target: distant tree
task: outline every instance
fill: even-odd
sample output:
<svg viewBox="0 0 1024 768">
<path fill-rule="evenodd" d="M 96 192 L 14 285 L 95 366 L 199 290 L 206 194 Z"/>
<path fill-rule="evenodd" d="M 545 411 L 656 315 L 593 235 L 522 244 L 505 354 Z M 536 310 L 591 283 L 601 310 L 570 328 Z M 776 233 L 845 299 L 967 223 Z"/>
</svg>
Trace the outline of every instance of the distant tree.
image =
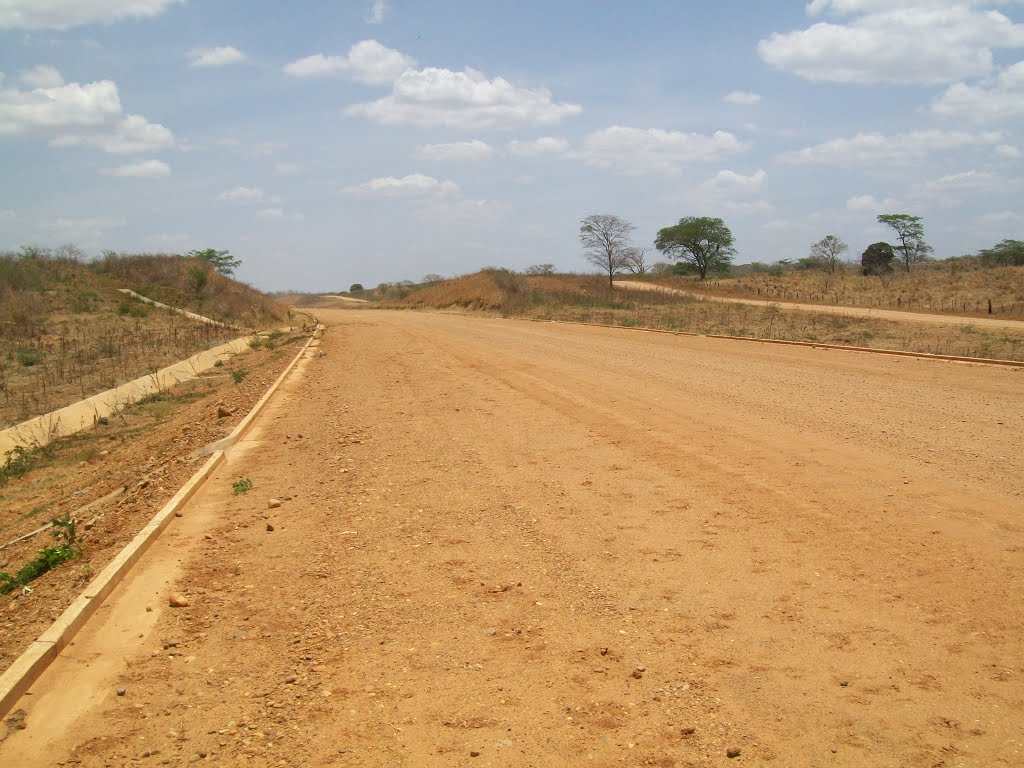
<svg viewBox="0 0 1024 768">
<path fill-rule="evenodd" d="M 892 262 L 895 257 L 895 253 L 892 246 L 884 242 L 878 242 L 871 245 L 863 252 L 861 260 L 863 274 L 879 276 L 893 272 Z"/>
<path fill-rule="evenodd" d="M 241 264 L 241 260 L 233 258 L 228 250 L 218 250 L 211 248 L 200 250 L 192 250 L 187 255 L 188 257 L 206 261 L 212 266 L 214 270 L 223 275 L 229 276 L 233 274 L 235 269 Z"/>
<path fill-rule="evenodd" d="M 977 255 L 979 260 L 983 266 L 1024 266 L 1024 241 L 1011 239 L 1005 239 L 991 248 L 979 251 Z"/>
<path fill-rule="evenodd" d="M 841 264 L 843 254 L 849 250 L 849 245 L 836 236 L 830 234 L 812 245 L 809 258 L 817 261 L 830 272 L 834 273 Z"/>
<path fill-rule="evenodd" d="M 613 276 L 627 266 L 627 253 L 630 248 L 630 233 L 636 229 L 634 225 L 616 216 L 608 214 L 595 214 L 587 217 L 581 222 L 579 235 L 580 241 L 585 249 L 585 259 L 608 275 L 610 288 L 613 283 Z"/>
<path fill-rule="evenodd" d="M 648 250 L 645 248 L 631 247 L 626 249 L 625 254 L 625 268 L 634 274 L 641 275 L 646 274 L 650 267 L 647 261 Z"/>
<path fill-rule="evenodd" d="M 542 264 L 532 265 L 525 270 L 525 274 L 530 275 L 550 275 L 555 274 L 555 266 L 552 264 L 546 263 Z"/>
<path fill-rule="evenodd" d="M 921 217 L 905 214 L 884 214 L 877 217 L 878 221 L 889 226 L 894 229 L 900 241 L 899 245 L 893 247 L 900 252 L 902 261 L 906 272 L 910 272 L 911 264 L 920 261 L 927 261 L 933 249 L 924 242 L 924 231 Z"/>
<path fill-rule="evenodd" d="M 699 271 L 696 265 L 690 262 L 681 261 L 674 264 L 671 269 L 672 274 L 683 276 L 689 276 L 698 275 Z"/>
<path fill-rule="evenodd" d="M 672 274 L 673 268 L 672 264 L 665 262 L 655 262 L 650 268 L 650 272 L 652 275 L 660 277 Z"/>
<path fill-rule="evenodd" d="M 444 276 L 435 273 L 431 273 L 424 276 L 422 282 L 428 284 L 440 282 L 445 280 Z"/>
<path fill-rule="evenodd" d="M 364 291 L 364 287 L 359 283 L 354 283 L 350 286 L 349 291 L 351 293 L 361 293 Z"/>
<path fill-rule="evenodd" d="M 207 268 L 198 265 L 192 267 L 189 271 L 189 283 L 197 299 L 201 298 L 204 290 L 208 283 L 209 277 Z"/>
<path fill-rule="evenodd" d="M 85 254 L 82 250 L 72 243 L 67 243 L 56 248 L 53 252 L 53 256 L 58 259 L 65 259 L 75 261 L 85 261 Z"/>
<path fill-rule="evenodd" d="M 659 230 L 654 246 L 664 254 L 678 261 L 685 261 L 695 266 L 702 280 L 706 278 L 708 271 L 724 271 L 728 269 L 735 252 L 733 235 L 721 218 L 701 217 L 683 217 L 676 225 Z"/>
</svg>

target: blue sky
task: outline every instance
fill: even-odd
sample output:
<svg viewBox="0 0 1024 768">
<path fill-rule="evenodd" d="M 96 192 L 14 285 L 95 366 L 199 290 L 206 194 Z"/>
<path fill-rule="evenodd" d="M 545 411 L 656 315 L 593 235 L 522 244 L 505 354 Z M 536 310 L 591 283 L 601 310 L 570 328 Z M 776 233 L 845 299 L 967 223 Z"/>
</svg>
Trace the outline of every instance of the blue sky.
<svg viewBox="0 0 1024 768">
<path fill-rule="evenodd" d="M 614 213 L 636 224 L 636 244 L 650 247 L 657 230 L 689 215 L 721 216 L 735 233 L 739 262 L 800 258 L 826 233 L 845 238 L 854 254 L 889 234 L 874 221 L 879 213 L 904 212 L 923 216 L 926 236 L 939 258 L 977 251 L 1007 237 L 1024 238 L 1024 4 L 1018 0 L 818 0 L 799 2 L 582 1 L 340 0 L 291 3 L 232 0 L 0 0 L 0 248 L 73 243 L 91 255 L 101 251 L 184 252 L 194 248 L 225 248 L 244 261 L 238 276 L 262 289 L 329 290 L 500 266 L 518 269 L 545 262 L 573 272 L 587 270 L 578 241 L 578 222 L 591 213 Z"/>
</svg>

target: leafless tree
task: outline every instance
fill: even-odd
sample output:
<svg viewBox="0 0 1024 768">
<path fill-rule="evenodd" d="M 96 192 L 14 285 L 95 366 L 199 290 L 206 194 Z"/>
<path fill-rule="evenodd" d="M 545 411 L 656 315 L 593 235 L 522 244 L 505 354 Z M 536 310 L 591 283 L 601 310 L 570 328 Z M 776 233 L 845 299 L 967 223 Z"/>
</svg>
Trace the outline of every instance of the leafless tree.
<svg viewBox="0 0 1024 768">
<path fill-rule="evenodd" d="M 552 264 L 546 263 L 544 264 L 539 264 L 528 267 L 524 272 L 528 275 L 550 275 L 555 274 L 555 266 Z"/>
<path fill-rule="evenodd" d="M 626 249 L 625 262 L 625 267 L 634 274 L 641 275 L 645 275 L 651 267 L 646 258 L 649 250 L 645 248 L 632 247 Z"/>
<path fill-rule="evenodd" d="M 585 259 L 608 275 L 609 284 L 611 288 L 614 275 L 628 266 L 628 254 L 632 247 L 630 243 L 630 233 L 636 229 L 634 225 L 617 216 L 606 214 L 595 214 L 587 217 L 581 222 L 579 238 L 585 250 Z"/>
<path fill-rule="evenodd" d="M 849 245 L 834 235 L 828 235 L 811 246 L 810 258 L 819 262 L 827 268 L 830 273 L 835 273 L 842 263 L 842 255 L 849 250 Z"/>
</svg>

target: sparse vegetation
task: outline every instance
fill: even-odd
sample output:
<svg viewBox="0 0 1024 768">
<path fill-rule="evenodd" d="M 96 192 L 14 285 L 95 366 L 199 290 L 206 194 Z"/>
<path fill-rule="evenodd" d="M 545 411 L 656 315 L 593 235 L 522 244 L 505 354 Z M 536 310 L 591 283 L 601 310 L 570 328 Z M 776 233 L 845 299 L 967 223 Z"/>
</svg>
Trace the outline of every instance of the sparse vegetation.
<svg viewBox="0 0 1024 768">
<path fill-rule="evenodd" d="M 237 495 L 244 494 L 251 490 L 254 486 L 253 482 L 247 477 L 242 477 L 235 481 L 232 486 L 233 490 L 233 495 Z"/>
<path fill-rule="evenodd" d="M 33 469 L 42 463 L 53 459 L 54 454 L 52 446 L 34 446 L 30 447 L 16 446 L 11 450 L 6 452 L 4 464 L 0 468 L 0 487 L 5 486 L 10 480 L 25 476 Z"/>
<path fill-rule="evenodd" d="M 25 588 L 31 582 L 67 561 L 80 558 L 84 554 L 77 537 L 76 522 L 68 513 L 62 517 L 53 519 L 51 531 L 55 544 L 39 550 L 36 557 L 13 575 L 6 572 L 0 572 L 0 594 L 8 594 L 18 588 Z"/>
<path fill-rule="evenodd" d="M 232 380 L 236 385 L 241 383 L 248 375 L 248 371 L 245 369 L 235 369 L 231 371 L 231 376 Z"/>
</svg>

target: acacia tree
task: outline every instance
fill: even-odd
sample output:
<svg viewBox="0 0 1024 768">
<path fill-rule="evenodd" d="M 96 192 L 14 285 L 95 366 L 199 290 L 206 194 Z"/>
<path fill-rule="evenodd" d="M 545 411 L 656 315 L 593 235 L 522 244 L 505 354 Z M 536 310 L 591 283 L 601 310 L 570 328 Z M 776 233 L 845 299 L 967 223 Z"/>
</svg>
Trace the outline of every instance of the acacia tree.
<svg viewBox="0 0 1024 768">
<path fill-rule="evenodd" d="M 655 242 L 655 248 L 676 261 L 683 261 L 695 266 L 702 280 L 706 278 L 707 272 L 727 269 L 736 252 L 733 246 L 734 241 L 732 233 L 721 218 L 703 217 L 683 217 L 676 225 L 659 230 Z"/>
<path fill-rule="evenodd" d="M 849 250 L 849 245 L 836 236 L 830 234 L 811 246 L 810 259 L 818 262 L 828 268 L 829 272 L 835 273 L 842 260 L 842 255 Z"/>
<path fill-rule="evenodd" d="M 228 276 L 233 274 L 235 268 L 241 264 L 241 260 L 232 257 L 228 250 L 218 250 L 211 248 L 200 250 L 192 250 L 186 255 L 190 258 L 193 258 L 208 262 L 218 273 Z"/>
<path fill-rule="evenodd" d="M 634 225 L 617 216 L 606 214 L 595 214 L 587 217 L 581 222 L 579 238 L 585 250 L 585 258 L 608 275 L 609 287 L 613 287 L 613 276 L 627 266 L 627 256 L 630 249 L 630 233 L 636 229 Z"/>
<path fill-rule="evenodd" d="M 877 217 L 878 221 L 891 227 L 896 233 L 901 243 L 893 248 L 900 252 L 905 271 L 909 273 L 911 263 L 927 261 L 933 249 L 925 243 L 922 217 L 905 214 L 884 214 Z"/>
</svg>

